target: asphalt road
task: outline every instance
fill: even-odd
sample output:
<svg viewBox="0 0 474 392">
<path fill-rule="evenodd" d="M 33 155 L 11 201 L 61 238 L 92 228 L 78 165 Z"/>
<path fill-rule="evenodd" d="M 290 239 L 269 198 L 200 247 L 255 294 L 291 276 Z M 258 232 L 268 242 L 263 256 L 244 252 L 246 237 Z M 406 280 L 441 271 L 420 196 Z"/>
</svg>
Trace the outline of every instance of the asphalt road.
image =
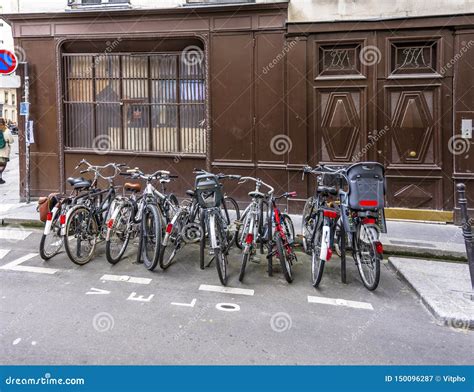
<svg viewBox="0 0 474 392">
<path fill-rule="evenodd" d="M 363 286 L 352 262 L 348 265 L 348 284 L 341 284 L 339 276 L 339 261 L 336 256 L 328 265 L 319 291 L 310 286 L 310 259 L 301 253 L 294 269 L 295 281 L 289 285 L 277 271 L 272 278 L 266 275 L 264 258 L 260 264 L 250 263 L 244 284 L 238 283 L 239 255 L 235 250 L 231 256 L 229 287 L 255 291 L 225 293 L 208 290 L 219 290 L 220 286 L 214 264 L 202 272 L 198 267 L 198 247 L 190 245 L 182 251 L 177 262 L 164 272 L 158 269 L 152 274 L 141 265 L 133 264 L 135 248 L 128 250 L 131 256 L 112 267 L 105 259 L 103 245 L 99 246 L 97 258 L 83 267 L 72 264 L 64 252 L 44 263 L 37 254 L 41 231 L 34 229 L 0 229 L 0 355 L 2 364 L 374 364 L 473 364 L 474 332 L 438 325 L 412 292 L 384 263 L 380 285 L 376 292 L 369 292 Z"/>
</svg>

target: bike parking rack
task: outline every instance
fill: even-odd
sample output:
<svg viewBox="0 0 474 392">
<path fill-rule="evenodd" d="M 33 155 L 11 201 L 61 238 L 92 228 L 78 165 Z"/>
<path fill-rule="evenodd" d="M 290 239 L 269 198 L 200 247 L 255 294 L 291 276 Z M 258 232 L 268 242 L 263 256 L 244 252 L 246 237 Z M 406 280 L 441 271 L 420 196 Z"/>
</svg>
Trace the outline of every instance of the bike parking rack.
<svg viewBox="0 0 474 392">
<path fill-rule="evenodd" d="M 471 226 L 473 221 L 469 216 L 468 212 L 466 195 L 465 193 L 466 187 L 464 183 L 458 183 L 457 186 L 458 200 L 458 204 L 460 209 L 462 222 L 462 231 L 465 243 L 468 262 L 469 266 L 472 290 L 470 294 L 470 299 L 474 301 L 474 248 L 472 228 Z"/>
</svg>

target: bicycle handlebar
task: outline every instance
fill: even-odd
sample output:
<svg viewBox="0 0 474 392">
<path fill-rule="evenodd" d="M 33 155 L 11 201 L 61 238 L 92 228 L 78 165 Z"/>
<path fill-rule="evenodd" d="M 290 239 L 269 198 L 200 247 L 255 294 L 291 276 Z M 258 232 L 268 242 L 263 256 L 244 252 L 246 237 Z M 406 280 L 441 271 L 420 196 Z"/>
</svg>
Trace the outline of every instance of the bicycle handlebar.
<svg viewBox="0 0 474 392">
<path fill-rule="evenodd" d="M 273 195 L 274 191 L 274 188 L 270 185 L 257 178 L 251 177 L 245 176 L 247 177 L 240 177 L 239 182 L 237 183 L 241 184 L 245 183 L 248 179 L 249 180 L 256 182 L 258 186 L 259 186 L 263 185 L 269 189 L 270 190 L 266 193 L 269 195 Z"/>
<path fill-rule="evenodd" d="M 314 167 L 306 166 L 303 169 L 302 179 L 304 179 L 304 175 L 307 173 L 316 174 L 327 174 L 331 175 L 340 176 L 347 180 L 346 172 L 347 168 L 346 166 L 339 166 L 331 165 L 329 166 L 324 164 L 320 164 Z"/>
<path fill-rule="evenodd" d="M 75 170 L 76 170 L 83 165 L 87 165 L 86 169 L 80 171 L 81 175 L 88 172 L 93 172 L 95 177 L 95 178 L 100 177 L 105 180 L 109 181 L 116 177 L 120 172 L 121 168 L 127 165 L 123 163 L 116 164 L 118 163 L 110 163 L 102 166 L 98 165 L 94 165 L 90 164 L 86 159 L 82 159 L 76 167 Z M 108 168 L 114 168 L 114 174 L 110 176 L 104 176 L 100 171 Z"/>
</svg>

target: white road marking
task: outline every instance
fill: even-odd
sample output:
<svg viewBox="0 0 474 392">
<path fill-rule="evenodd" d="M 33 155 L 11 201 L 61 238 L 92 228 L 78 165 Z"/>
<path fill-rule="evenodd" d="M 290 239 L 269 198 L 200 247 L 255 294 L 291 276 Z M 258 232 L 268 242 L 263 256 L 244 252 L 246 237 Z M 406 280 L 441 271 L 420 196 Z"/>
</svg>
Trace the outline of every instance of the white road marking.
<svg viewBox="0 0 474 392">
<path fill-rule="evenodd" d="M 32 341 L 31 343 L 34 347 L 37 343 L 36 341 Z"/>
<path fill-rule="evenodd" d="M 13 345 L 16 345 L 21 342 L 22 338 L 18 338 L 13 341 Z"/>
<path fill-rule="evenodd" d="M 240 306 L 236 304 L 230 303 L 219 303 L 216 305 L 216 309 L 223 311 L 229 312 L 233 312 L 240 311 Z"/>
<path fill-rule="evenodd" d="M 133 292 L 132 292 L 128 298 L 127 299 L 127 300 L 143 302 L 150 302 L 151 300 L 154 296 L 154 294 L 152 294 L 149 296 L 145 298 L 145 297 L 141 295 L 137 295 L 137 293 Z"/>
<path fill-rule="evenodd" d="M 201 286 L 200 284 L 199 290 L 223 293 L 236 294 L 242 295 L 253 296 L 254 294 L 254 290 L 250 289 L 235 288 L 219 286 L 210 285 L 206 285 L 202 284 Z"/>
<path fill-rule="evenodd" d="M 32 231 L 28 231 L 20 229 L 4 229 L 0 230 L 0 239 L 11 240 L 17 240 L 21 241 L 26 239 L 31 233 L 32 235 Z"/>
<path fill-rule="evenodd" d="M 342 306 L 360 309 L 374 310 L 372 305 L 370 303 L 353 301 L 342 299 L 337 299 L 324 297 L 314 296 L 308 296 L 308 302 L 311 303 L 325 304 L 327 305 Z"/>
<path fill-rule="evenodd" d="M 132 277 L 125 275 L 114 275 L 104 274 L 100 279 L 100 280 L 107 281 L 114 281 L 125 282 L 141 284 L 148 284 L 153 280 L 149 278 Z"/>
<path fill-rule="evenodd" d="M 91 288 L 90 291 L 86 292 L 86 295 L 92 295 L 97 294 L 101 295 L 104 294 L 108 294 L 112 293 L 110 291 L 96 288 Z"/>
<path fill-rule="evenodd" d="M 37 253 L 30 253 L 26 255 L 15 260 L 0 267 L 0 269 L 4 270 L 8 270 L 24 272 L 28 272 L 46 274 L 54 274 L 60 270 L 51 268 L 47 268 L 30 266 L 25 266 L 19 265 L 37 256 Z"/>
<path fill-rule="evenodd" d="M 172 305 L 188 307 L 194 307 L 196 303 L 197 300 L 195 298 L 190 302 L 192 303 L 181 303 L 171 302 Z"/>
<path fill-rule="evenodd" d="M 10 251 L 9 249 L 0 249 L 0 259 L 3 259 Z"/>
</svg>

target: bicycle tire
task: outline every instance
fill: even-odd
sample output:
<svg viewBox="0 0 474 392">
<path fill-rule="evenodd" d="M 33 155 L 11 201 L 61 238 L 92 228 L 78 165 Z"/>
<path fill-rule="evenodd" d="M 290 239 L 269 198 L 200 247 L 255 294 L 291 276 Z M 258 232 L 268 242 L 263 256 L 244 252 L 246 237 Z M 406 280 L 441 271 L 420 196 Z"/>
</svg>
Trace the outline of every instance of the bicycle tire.
<svg viewBox="0 0 474 392">
<path fill-rule="evenodd" d="M 64 241 L 66 252 L 72 262 L 78 265 L 84 265 L 91 261 L 96 247 L 98 231 L 98 226 L 94 217 L 89 218 L 91 211 L 87 207 L 79 206 L 70 213 L 68 221 L 66 223 L 65 241 Z M 77 227 L 77 223 L 83 223 L 87 221 L 90 222 L 91 227 L 86 229 L 91 233 L 86 234 L 89 238 L 90 248 L 83 258 L 77 254 L 79 250 L 78 248 L 75 255 L 73 251 L 71 241 L 71 227 L 73 228 Z M 81 212 L 83 216 L 76 218 Z M 74 234 L 75 240 L 77 238 Z"/>
<path fill-rule="evenodd" d="M 370 291 L 374 291 L 378 286 L 380 279 L 380 258 L 376 250 L 375 242 L 373 238 L 374 233 L 371 232 L 376 229 L 363 224 L 359 224 L 357 228 L 354 243 L 354 258 L 362 281 L 365 287 Z M 362 256 L 361 245 L 362 243 L 361 234 L 363 228 L 368 234 L 369 242 L 365 244 L 366 251 L 368 251 L 370 256 L 370 260 L 374 268 L 373 277 L 370 282 L 363 269 L 363 264 L 367 264 L 363 261 L 361 261 Z M 378 232 L 377 234 L 377 240 L 378 238 Z"/>
<path fill-rule="evenodd" d="M 224 199 L 224 203 L 226 204 L 226 208 L 227 206 L 228 208 L 227 202 L 231 205 L 233 211 L 235 211 L 235 216 L 236 214 L 234 221 L 236 220 L 240 220 L 240 210 L 238 204 L 235 199 L 229 196 L 225 196 Z M 228 233 L 228 245 L 229 249 L 235 242 L 236 244 L 237 235 L 237 231 L 238 230 L 234 229 L 233 233 Z M 227 228 L 228 227 L 232 225 L 232 218 L 230 215 L 229 217 L 225 216 Z M 230 210 L 227 208 L 228 211 Z"/>
<path fill-rule="evenodd" d="M 314 237 L 312 240 L 312 244 L 313 244 L 311 252 L 311 270 L 312 286 L 317 289 L 322 279 L 323 274 L 325 265 L 325 260 L 320 259 L 321 247 L 322 233 L 323 223 L 318 222 L 315 227 Z"/>
<path fill-rule="evenodd" d="M 64 243 L 64 239 L 61 235 L 60 230 L 61 232 L 61 226 L 58 227 L 59 233 L 59 237 L 55 231 L 55 227 L 58 222 L 62 211 L 58 210 L 54 217 L 53 216 L 49 234 L 43 234 L 40 241 L 39 249 L 40 257 L 46 261 L 50 259 L 59 253 Z M 52 238 L 51 245 L 55 245 L 55 242 L 52 242 L 55 238 L 57 238 L 56 242 L 60 242 L 50 251 L 47 251 L 48 246 L 47 245 L 47 239 Z"/>
<path fill-rule="evenodd" d="M 160 251 L 159 262 L 160 268 L 164 270 L 168 268 L 174 261 L 174 259 L 179 249 L 184 241 L 182 237 L 183 221 L 186 217 L 178 216 L 174 225 L 171 232 L 169 235 L 167 243 L 162 242 Z M 167 255 L 166 250 L 170 250 L 172 247 L 171 253 Z M 185 213 L 179 212 L 180 215 L 185 215 Z M 172 238 L 175 238 L 175 242 L 172 242 Z"/>
<path fill-rule="evenodd" d="M 287 282 L 291 283 L 293 280 L 291 268 L 291 264 L 288 259 L 281 235 L 277 232 L 274 236 L 274 241 L 276 250 L 276 254 L 280 262 L 283 274 Z"/>
<path fill-rule="evenodd" d="M 217 239 L 219 247 L 214 250 L 214 254 L 216 262 L 216 267 L 220 281 L 223 286 L 227 285 L 228 278 L 227 273 L 227 264 L 228 262 L 226 252 L 223 247 L 223 243 L 225 243 L 224 236 L 223 228 L 219 219 L 215 219 L 215 223 L 216 227 L 215 227 Z"/>
<path fill-rule="evenodd" d="M 314 197 L 311 197 L 306 200 L 303 211 L 302 218 L 301 228 L 302 238 L 303 249 L 306 254 L 311 254 L 311 250 L 309 246 L 309 243 L 311 235 L 312 227 L 315 224 L 310 222 L 310 213 L 312 212 L 313 208 L 314 201 Z"/>
<path fill-rule="evenodd" d="M 246 267 L 251 256 L 251 250 L 249 250 L 249 252 L 243 254 L 241 266 L 239 276 L 239 281 L 242 283 L 244 279 L 246 268 Z"/>
<path fill-rule="evenodd" d="M 141 236 L 142 244 L 142 254 L 144 266 L 152 272 L 158 264 L 159 260 L 160 248 L 162 240 L 162 220 L 157 206 L 153 204 L 147 204 L 143 211 Z M 151 251 L 149 252 L 149 247 Z"/>
<path fill-rule="evenodd" d="M 133 205 L 127 201 L 125 204 L 121 205 L 114 222 L 106 241 L 106 258 L 109 263 L 114 265 L 118 263 L 122 258 L 128 246 L 130 238 L 130 232 L 129 225 L 132 220 L 134 216 L 133 209 Z M 124 231 L 125 235 L 122 241 L 122 245 L 117 255 L 113 255 L 112 248 L 112 241 L 111 237 L 116 234 L 118 226 L 116 222 L 120 219 L 120 222 L 123 222 L 122 219 L 123 214 L 120 212 L 125 209 L 129 209 L 129 215 L 124 227 Z"/>
</svg>

